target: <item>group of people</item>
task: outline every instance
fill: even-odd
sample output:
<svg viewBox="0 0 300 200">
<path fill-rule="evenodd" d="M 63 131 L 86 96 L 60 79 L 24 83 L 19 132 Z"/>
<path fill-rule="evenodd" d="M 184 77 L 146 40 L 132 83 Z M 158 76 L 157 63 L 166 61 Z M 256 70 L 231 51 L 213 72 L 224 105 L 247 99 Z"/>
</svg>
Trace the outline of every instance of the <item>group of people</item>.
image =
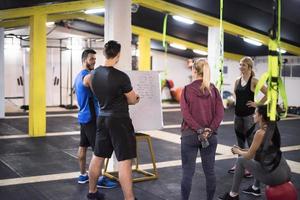
<svg viewBox="0 0 300 200">
<path fill-rule="evenodd" d="M 136 157 L 136 142 L 134 129 L 129 114 L 128 105 L 132 105 L 138 103 L 140 98 L 133 89 L 129 78 L 127 74 L 115 68 L 115 66 L 118 62 L 120 57 L 121 45 L 116 41 L 111 40 L 106 43 L 104 47 L 103 53 L 105 57 L 104 65 L 98 67 L 94 69 L 96 59 L 94 50 L 90 49 L 86 49 L 82 54 L 82 61 L 83 67 L 75 79 L 74 87 L 79 107 L 78 120 L 80 127 L 80 141 L 78 153 L 80 172 L 81 173 L 77 182 L 82 184 L 89 182 L 89 191 L 86 198 L 93 200 L 101 200 L 105 199 L 105 195 L 97 190 L 98 187 L 105 188 L 112 188 L 117 186 L 117 183 L 101 175 L 105 158 L 110 158 L 114 150 L 118 163 L 119 179 L 123 192 L 125 200 L 135 200 L 132 185 L 132 159 Z M 93 149 L 93 156 L 90 162 L 88 174 L 86 171 L 86 153 L 89 146 Z"/>
<path fill-rule="evenodd" d="M 258 104 L 254 102 L 254 93 L 258 80 L 254 77 L 253 66 L 253 60 L 249 57 L 245 57 L 240 60 L 240 66 L 241 76 L 236 79 L 234 86 L 234 94 L 236 98 L 235 114 L 234 119 L 234 126 L 237 142 L 231 149 L 232 153 L 238 155 L 235 165 L 227 172 L 234 173 L 232 187 L 230 191 L 219 197 L 219 199 L 226 200 L 239 200 L 239 188 L 243 177 L 254 177 L 254 183 L 248 188 L 242 191 L 244 193 L 256 196 L 260 196 L 260 182 L 269 185 L 278 185 L 289 181 L 291 177 L 291 171 L 285 159 L 281 154 L 280 147 L 280 134 L 276 126 L 270 140 L 264 140 L 270 125 L 270 120 L 267 113 L 267 105 L 263 105 L 267 99 L 266 95 L 267 91 L 267 87 L 262 87 L 261 92 L 265 95 Z M 220 125 L 224 115 L 224 110 L 220 93 L 210 81 L 210 71 L 207 59 L 201 58 L 194 62 L 192 69 L 192 74 L 193 82 L 184 87 L 181 97 L 180 105 L 183 117 L 183 122 L 181 128 L 182 135 L 181 140 L 182 176 L 181 185 L 181 200 L 188 200 L 191 191 L 192 181 L 195 170 L 197 153 L 199 149 L 202 162 L 202 166 L 206 180 L 206 192 L 207 200 L 213 200 L 216 188 L 216 179 L 214 167 L 217 144 L 217 130 Z M 264 162 L 265 160 L 269 161 L 266 166 Z M 271 149 L 271 151 L 265 151 L 265 149 Z M 246 141 L 248 145 L 246 149 Z"/>
<path fill-rule="evenodd" d="M 76 77 L 74 86 L 79 107 L 78 120 L 80 124 L 80 143 L 78 153 L 80 172 L 78 183 L 89 183 L 88 199 L 100 200 L 105 199 L 105 195 L 98 191 L 97 187 L 111 188 L 116 187 L 117 183 L 101 175 L 101 173 L 105 158 L 110 158 L 114 150 L 118 163 L 119 179 L 125 200 L 135 200 L 132 183 L 132 159 L 136 157 L 136 144 L 134 128 L 129 115 L 128 106 L 138 103 L 140 98 L 133 89 L 128 75 L 114 67 L 119 61 L 121 46 L 117 41 L 110 40 L 105 44 L 103 52 L 105 59 L 104 64 L 94 69 L 96 59 L 94 50 L 86 49 L 82 54 L 83 68 Z M 231 150 L 233 154 L 237 154 L 238 158 L 234 166 L 228 172 L 234 174 L 232 187 L 230 191 L 219 198 L 225 200 L 239 200 L 239 188 L 243 177 L 254 177 L 254 183 L 242 192 L 257 196 L 261 195 L 259 187 L 260 182 L 270 185 L 277 185 L 289 181 L 291 174 L 290 169 L 280 151 L 280 136 L 277 126 L 270 141 L 266 141 L 268 147 L 272 148 L 270 155 L 262 150 L 266 140 L 264 140 L 270 121 L 267 112 L 267 106 L 262 104 L 266 102 L 266 87 L 262 87 L 261 92 L 265 95 L 257 105 L 254 101 L 254 91 L 258 80 L 254 77 L 253 66 L 253 60 L 249 57 L 243 57 L 240 62 L 241 77 L 236 80 L 234 86 L 234 92 L 236 100 L 234 127 L 238 144 L 233 146 Z M 182 134 L 181 141 L 182 174 L 181 187 L 181 200 L 188 200 L 191 190 L 193 176 L 195 171 L 197 154 L 199 149 L 206 181 L 207 200 L 213 200 L 216 188 L 215 157 L 218 142 L 217 137 L 218 129 L 224 116 L 224 110 L 221 96 L 218 90 L 210 81 L 210 69 L 206 59 L 200 57 L 192 66 L 192 83 L 185 86 L 182 92 L 180 104 L 183 118 L 181 129 Z M 86 171 L 86 155 L 88 146 L 92 146 L 93 154 L 88 173 Z M 263 165 L 262 157 L 274 158 L 274 151 L 276 159 L 272 159 L 267 168 Z M 246 141 L 248 146 L 246 149 Z"/>
</svg>

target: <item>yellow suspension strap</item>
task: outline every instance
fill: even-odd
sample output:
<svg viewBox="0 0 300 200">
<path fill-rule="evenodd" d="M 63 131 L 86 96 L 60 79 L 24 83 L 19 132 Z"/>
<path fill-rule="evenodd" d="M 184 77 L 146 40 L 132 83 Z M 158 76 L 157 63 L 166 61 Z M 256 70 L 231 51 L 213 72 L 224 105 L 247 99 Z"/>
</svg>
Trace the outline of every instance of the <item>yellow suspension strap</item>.
<svg viewBox="0 0 300 200">
<path fill-rule="evenodd" d="M 277 109 L 278 100 L 278 96 L 280 93 L 283 103 L 283 107 L 285 112 L 280 116 L 285 117 L 287 113 L 287 109 L 288 105 L 287 98 L 284 85 L 282 80 L 280 76 L 281 64 L 281 54 L 279 50 L 280 50 L 280 29 L 281 7 L 281 0 L 277 0 L 273 0 L 274 2 L 274 23 L 272 28 L 270 31 L 269 47 L 268 64 L 268 71 L 264 74 L 262 76 L 258 82 L 255 91 L 255 97 L 267 80 L 268 89 L 267 93 L 268 115 L 271 121 L 276 121 Z M 278 2 L 276 7 L 276 1 Z M 277 11 L 277 17 L 276 14 L 276 9 Z"/>
<path fill-rule="evenodd" d="M 220 94 L 222 89 L 223 83 L 223 75 L 224 57 L 224 51 L 223 47 L 224 43 L 224 39 L 223 22 L 223 0 L 220 0 L 220 21 L 219 25 L 220 33 L 220 38 L 219 42 L 220 46 L 219 47 L 220 53 L 219 60 L 216 66 L 214 66 L 218 68 L 219 75 L 218 78 L 216 82 L 216 86 L 220 92 Z"/>
<path fill-rule="evenodd" d="M 164 73 L 162 78 L 161 76 L 161 86 L 164 86 L 166 84 L 167 74 L 167 50 L 168 46 L 166 40 L 167 27 L 168 13 L 166 13 L 164 18 L 163 25 L 163 35 L 162 44 L 164 48 Z"/>
</svg>

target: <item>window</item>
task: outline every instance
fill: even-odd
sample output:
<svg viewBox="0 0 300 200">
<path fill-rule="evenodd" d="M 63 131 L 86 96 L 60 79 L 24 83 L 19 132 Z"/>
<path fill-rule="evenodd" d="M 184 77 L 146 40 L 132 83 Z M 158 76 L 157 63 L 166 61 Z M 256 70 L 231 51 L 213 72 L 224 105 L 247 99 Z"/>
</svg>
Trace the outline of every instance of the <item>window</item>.
<svg viewBox="0 0 300 200">
<path fill-rule="evenodd" d="M 292 68 L 292 77 L 300 77 L 300 65 L 294 65 Z"/>
<path fill-rule="evenodd" d="M 291 75 L 291 66 L 289 65 L 283 65 L 282 67 L 281 76 L 284 77 L 290 77 Z"/>
<path fill-rule="evenodd" d="M 223 74 L 227 74 L 228 72 L 228 66 L 223 66 Z"/>
</svg>

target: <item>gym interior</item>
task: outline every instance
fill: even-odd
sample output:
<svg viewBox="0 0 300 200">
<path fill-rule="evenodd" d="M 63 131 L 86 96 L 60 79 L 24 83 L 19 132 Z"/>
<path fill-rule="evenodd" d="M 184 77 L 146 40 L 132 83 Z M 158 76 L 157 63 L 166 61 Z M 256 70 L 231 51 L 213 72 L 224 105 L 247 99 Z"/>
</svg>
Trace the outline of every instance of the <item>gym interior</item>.
<svg viewBox="0 0 300 200">
<path fill-rule="evenodd" d="M 237 143 L 234 126 L 235 106 L 234 81 L 241 76 L 240 61 L 245 56 L 251 57 L 254 62 L 253 70 L 257 79 L 262 80 L 269 73 L 283 84 L 268 93 L 268 104 L 273 101 L 282 108 L 281 118 L 277 123 L 281 137 L 281 150 L 291 170 L 292 175 L 291 182 L 300 200 L 300 138 L 298 134 L 300 127 L 300 96 L 299 92 L 300 80 L 300 0 L 254 0 L 250 1 L 242 0 L 71 0 L 1 0 L 0 7 L 0 200 L 84 200 L 88 191 L 88 184 L 77 184 L 79 170 L 77 154 L 80 137 L 80 126 L 77 119 L 79 109 L 74 89 L 74 79 L 82 68 L 81 55 L 84 49 L 90 48 L 96 51 L 96 68 L 104 63 L 103 49 L 106 42 L 110 40 L 119 41 L 122 46 L 121 55 L 117 68 L 129 74 L 133 87 L 141 97 L 140 104 L 129 106 L 130 113 L 137 135 L 137 149 L 138 159 L 133 161 L 133 189 L 137 199 L 148 200 L 181 200 L 182 163 L 181 158 L 181 127 L 183 119 L 180 104 L 183 88 L 192 82 L 192 66 L 200 58 L 207 58 L 211 72 L 211 82 L 218 86 L 222 99 L 225 113 L 217 134 L 218 143 L 215 159 L 215 169 L 217 185 L 214 199 L 231 189 L 233 175 L 227 172 L 236 161 L 237 155 L 232 155 L 231 148 Z M 198 156 L 189 200 L 206 200 L 205 175 L 203 171 L 201 158 Z M 119 200 L 124 199 L 121 186 L 111 189 L 99 189 L 110 200 Z M 114 174 L 117 170 L 116 159 L 111 157 L 104 175 L 117 179 Z M 267 185 L 262 184 L 262 195 L 258 197 L 240 193 L 240 199 L 246 200 L 259 199 L 269 199 L 265 193 Z M 240 188 L 245 188 L 253 183 L 253 178 L 244 178 Z M 87 169 L 93 153 L 89 147 L 87 154 Z M 272 83 L 266 79 L 265 85 L 269 88 Z M 264 94 L 260 93 L 254 99 L 261 99 Z M 287 197 L 278 199 L 294 200 Z"/>
</svg>

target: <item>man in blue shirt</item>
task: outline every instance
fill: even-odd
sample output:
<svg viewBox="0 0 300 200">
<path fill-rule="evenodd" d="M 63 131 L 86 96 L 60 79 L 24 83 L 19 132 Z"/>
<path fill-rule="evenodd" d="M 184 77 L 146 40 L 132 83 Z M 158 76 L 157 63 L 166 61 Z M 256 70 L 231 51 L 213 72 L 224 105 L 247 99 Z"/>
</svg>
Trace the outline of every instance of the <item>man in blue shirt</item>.
<svg viewBox="0 0 300 200">
<path fill-rule="evenodd" d="M 100 110 L 98 101 L 93 94 L 86 81 L 86 78 L 90 76 L 90 72 L 94 69 L 94 67 L 96 60 L 96 52 L 92 49 L 85 49 L 82 54 L 82 62 L 83 66 L 81 71 L 78 74 L 75 79 L 74 87 L 77 98 L 79 108 L 78 117 L 78 121 L 80 125 L 80 141 L 78 153 L 80 172 L 81 173 L 78 179 L 78 183 L 81 184 L 87 183 L 89 181 L 89 177 L 86 171 L 86 155 L 87 149 L 90 145 L 93 151 L 94 151 L 96 131 L 97 127 L 96 120 Z M 107 188 L 112 188 L 116 186 L 116 183 L 110 181 L 105 177 L 100 177 L 100 178 L 97 184 L 98 187 Z"/>
</svg>

